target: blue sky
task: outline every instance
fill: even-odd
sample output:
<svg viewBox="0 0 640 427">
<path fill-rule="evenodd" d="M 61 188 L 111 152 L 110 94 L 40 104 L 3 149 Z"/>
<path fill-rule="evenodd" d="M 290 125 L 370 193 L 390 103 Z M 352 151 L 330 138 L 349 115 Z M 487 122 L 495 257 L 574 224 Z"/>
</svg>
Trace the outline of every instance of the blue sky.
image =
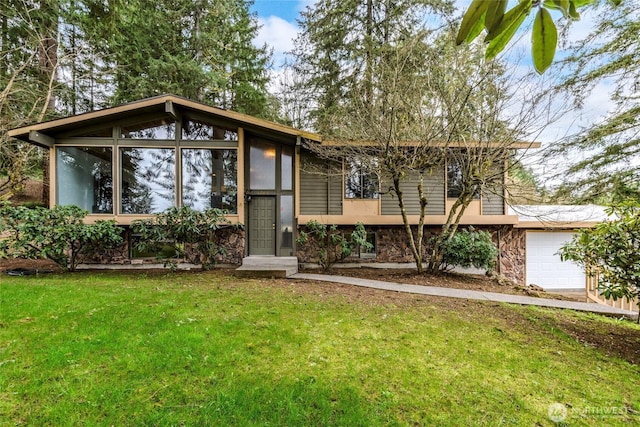
<svg viewBox="0 0 640 427">
<path fill-rule="evenodd" d="M 300 10 L 304 9 L 303 5 L 310 2 L 303 2 L 296 0 L 255 0 L 254 4 L 250 10 L 257 12 L 260 17 L 265 18 L 271 16 L 277 16 L 288 22 L 293 22 L 298 18 Z"/>
<path fill-rule="evenodd" d="M 293 42 L 299 30 L 296 20 L 300 17 L 300 13 L 308 5 L 314 2 L 311 0 L 255 0 L 251 10 L 256 13 L 261 27 L 256 42 L 259 46 L 266 44 L 273 49 L 273 66 L 276 70 L 280 68 L 286 57 L 285 52 L 291 51 L 293 47 Z"/>
</svg>

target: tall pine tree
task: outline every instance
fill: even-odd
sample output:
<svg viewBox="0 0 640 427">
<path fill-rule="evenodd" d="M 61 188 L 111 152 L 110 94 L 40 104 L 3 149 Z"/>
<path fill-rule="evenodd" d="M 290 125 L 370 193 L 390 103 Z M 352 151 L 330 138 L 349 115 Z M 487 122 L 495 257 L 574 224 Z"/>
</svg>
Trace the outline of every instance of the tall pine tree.
<svg viewBox="0 0 640 427">
<path fill-rule="evenodd" d="M 640 200 L 640 63 L 637 59 L 640 55 L 640 1 L 629 0 L 616 7 L 607 2 L 602 3 L 595 18 L 597 26 L 587 37 L 572 46 L 573 54 L 563 62 L 571 69 L 571 76 L 562 83 L 562 89 L 574 95 L 577 103 L 582 106 L 585 98 L 600 84 L 613 88 L 609 98 L 615 106 L 614 110 L 596 122 L 587 126 L 576 136 L 556 145 L 552 151 L 553 155 L 566 155 L 570 168 L 562 171 L 559 177 L 563 184 L 559 190 L 559 195 L 581 201 L 611 202 L 630 195 Z M 598 102 L 604 102 L 607 94 L 603 93 Z"/>
<path fill-rule="evenodd" d="M 384 0 L 320 0 L 312 7 L 308 7 L 302 14 L 301 33 L 295 44 L 295 59 L 294 68 L 298 76 L 305 76 L 295 89 L 300 99 L 310 107 L 307 120 L 318 132 L 325 133 L 331 131 L 331 119 L 354 91 L 359 92 L 364 103 L 372 103 L 374 94 L 373 88 L 375 76 L 374 69 L 388 47 L 396 44 L 403 39 L 409 39 L 425 31 L 430 20 L 435 28 L 443 24 L 442 18 L 453 11 L 452 2 L 445 0 L 414 0 L 406 1 Z"/>
<path fill-rule="evenodd" d="M 77 21 L 81 31 L 90 39 L 98 55 L 98 64 L 110 85 L 105 87 L 112 92 L 108 103 L 116 104 L 165 93 L 171 93 L 225 108 L 262 116 L 267 113 L 266 68 L 270 57 L 265 47 L 257 48 L 251 43 L 258 30 L 255 17 L 249 14 L 249 3 L 245 0 L 163 0 L 152 2 L 141 0 L 111 0 L 107 2 L 86 0 L 84 8 L 78 12 Z"/>
</svg>

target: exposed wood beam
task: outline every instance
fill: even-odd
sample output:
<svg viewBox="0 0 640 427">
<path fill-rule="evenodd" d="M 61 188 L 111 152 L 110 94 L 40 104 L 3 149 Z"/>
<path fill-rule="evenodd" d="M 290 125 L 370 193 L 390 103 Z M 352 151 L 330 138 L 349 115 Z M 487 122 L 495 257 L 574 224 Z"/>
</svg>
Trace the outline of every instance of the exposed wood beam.
<svg viewBox="0 0 640 427">
<path fill-rule="evenodd" d="M 50 148 L 54 146 L 55 142 L 55 139 L 45 134 L 33 130 L 29 132 L 29 140 L 41 146 Z"/>
<path fill-rule="evenodd" d="M 180 114 L 175 107 L 175 104 L 171 101 L 173 100 L 166 100 L 165 103 L 165 112 L 172 116 L 173 119 L 177 121 L 180 117 Z"/>
</svg>

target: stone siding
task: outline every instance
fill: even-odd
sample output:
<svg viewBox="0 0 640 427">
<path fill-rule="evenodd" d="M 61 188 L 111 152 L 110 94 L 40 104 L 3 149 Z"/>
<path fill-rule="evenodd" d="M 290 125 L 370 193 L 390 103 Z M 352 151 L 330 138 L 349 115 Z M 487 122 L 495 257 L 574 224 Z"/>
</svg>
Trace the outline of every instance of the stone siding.
<svg viewBox="0 0 640 427">
<path fill-rule="evenodd" d="M 493 240 L 499 250 L 498 262 L 496 269 L 498 273 L 519 284 L 524 284 L 525 278 L 525 230 L 513 228 L 510 224 L 502 226 L 473 226 L 477 229 L 490 232 Z M 357 257 L 349 257 L 344 262 L 351 262 L 369 263 L 373 262 L 412 263 L 414 260 L 405 231 L 403 226 L 375 226 L 366 228 L 367 232 L 376 232 L 376 259 L 361 259 Z M 296 252 L 300 263 L 317 263 L 318 248 L 316 242 L 311 241 L 303 245 L 298 244 Z M 428 242 L 430 238 L 440 232 L 442 226 L 424 226 L 424 242 Z M 344 233 L 350 233 L 354 227 L 338 227 Z M 425 244 L 423 248 L 423 256 L 426 261 L 429 254 Z M 414 234 L 418 228 L 413 227 Z"/>
<path fill-rule="evenodd" d="M 219 263 L 226 264 L 241 265 L 245 254 L 245 244 L 246 234 L 244 229 L 230 227 L 225 229 L 220 230 L 220 237 L 219 244 L 225 248 L 225 254 L 216 257 L 216 262 Z"/>
<path fill-rule="evenodd" d="M 493 238 L 499 249 L 499 256 L 498 273 L 504 276 L 520 285 L 525 285 L 526 261 L 526 230 L 512 227 L 514 226 L 500 226 L 492 232 Z"/>
<path fill-rule="evenodd" d="M 85 254 L 81 256 L 80 262 L 88 265 L 95 264 L 117 264 L 121 265 L 132 264 L 154 264 L 159 261 L 154 258 L 131 258 L 130 244 L 131 238 L 131 230 L 127 227 L 123 227 L 123 243 L 116 248 L 105 251 L 95 250 L 88 248 Z M 240 265 L 244 256 L 245 238 L 245 230 L 230 227 L 219 230 L 219 244 L 225 248 L 225 254 L 216 257 L 216 262 L 222 264 L 227 264 Z"/>
</svg>

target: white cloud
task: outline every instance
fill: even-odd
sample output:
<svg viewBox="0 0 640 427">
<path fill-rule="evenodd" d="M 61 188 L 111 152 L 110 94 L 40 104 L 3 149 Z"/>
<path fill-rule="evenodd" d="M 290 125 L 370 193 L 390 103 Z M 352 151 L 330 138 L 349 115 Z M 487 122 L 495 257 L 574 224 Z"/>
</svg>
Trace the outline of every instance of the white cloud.
<svg viewBox="0 0 640 427">
<path fill-rule="evenodd" d="M 286 53 L 291 51 L 294 46 L 294 41 L 299 32 L 299 28 L 293 23 L 287 21 L 277 16 L 271 16 L 267 17 L 260 17 L 258 20 L 260 27 L 258 35 L 254 41 L 256 45 L 261 46 L 265 44 L 269 47 L 273 49 L 273 64 L 275 68 L 280 68 L 286 57 Z"/>
</svg>

